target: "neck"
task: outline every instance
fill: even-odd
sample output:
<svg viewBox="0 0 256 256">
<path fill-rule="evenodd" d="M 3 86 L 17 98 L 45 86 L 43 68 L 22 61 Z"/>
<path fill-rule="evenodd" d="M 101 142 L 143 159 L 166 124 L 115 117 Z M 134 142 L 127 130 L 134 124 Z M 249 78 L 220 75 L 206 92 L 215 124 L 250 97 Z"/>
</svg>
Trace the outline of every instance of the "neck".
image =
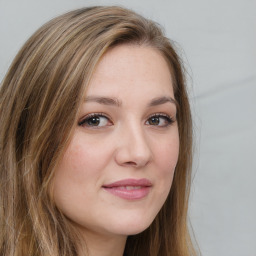
<svg viewBox="0 0 256 256">
<path fill-rule="evenodd" d="M 85 255 L 92 256 L 123 256 L 124 251 L 127 237 L 125 236 L 118 236 L 98 235 L 100 234 L 85 232 L 87 233 L 83 235 L 83 239 L 82 242 L 78 248 L 78 255 L 81 256 L 87 256 Z"/>
</svg>

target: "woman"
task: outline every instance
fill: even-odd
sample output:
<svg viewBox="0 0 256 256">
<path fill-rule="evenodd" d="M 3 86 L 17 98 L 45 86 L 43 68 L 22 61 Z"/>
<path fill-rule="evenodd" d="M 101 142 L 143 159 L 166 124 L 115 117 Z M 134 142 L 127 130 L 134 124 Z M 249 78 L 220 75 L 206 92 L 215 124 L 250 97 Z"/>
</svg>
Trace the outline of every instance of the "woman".
<svg viewBox="0 0 256 256">
<path fill-rule="evenodd" d="M 187 226 L 187 213 L 190 184 L 192 132 L 190 111 L 181 63 L 169 40 L 165 38 L 160 28 L 154 23 L 129 10 L 118 7 L 91 7 L 70 12 L 54 19 L 43 26 L 28 40 L 15 59 L 2 84 L 0 93 L 1 105 L 0 115 L 1 131 L 1 244 L 0 255 L 48 255 L 90 255 L 94 256 L 101 255 L 166 255 L 185 256 L 194 254 Z"/>
</svg>

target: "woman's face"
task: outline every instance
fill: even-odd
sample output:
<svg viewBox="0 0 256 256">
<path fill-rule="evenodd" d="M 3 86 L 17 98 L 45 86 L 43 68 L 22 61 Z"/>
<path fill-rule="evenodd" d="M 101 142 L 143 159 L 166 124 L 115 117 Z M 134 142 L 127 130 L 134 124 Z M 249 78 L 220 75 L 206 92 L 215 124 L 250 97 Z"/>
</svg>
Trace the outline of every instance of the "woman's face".
<svg viewBox="0 0 256 256">
<path fill-rule="evenodd" d="M 70 143 L 67 148 L 64 155 L 57 168 L 54 181 L 54 197 L 57 207 L 85 234 L 93 233 L 94 234 L 114 236 L 120 235 L 125 236 L 142 232 L 151 224 L 164 203 L 170 190 L 174 172 L 178 157 L 179 145 L 178 129 L 176 119 L 176 109 L 171 76 L 167 63 L 158 51 L 149 47 L 132 45 L 122 45 L 109 50 L 104 56 L 98 65 L 90 83 L 82 105 L 79 111 L 79 119 Z"/>
</svg>

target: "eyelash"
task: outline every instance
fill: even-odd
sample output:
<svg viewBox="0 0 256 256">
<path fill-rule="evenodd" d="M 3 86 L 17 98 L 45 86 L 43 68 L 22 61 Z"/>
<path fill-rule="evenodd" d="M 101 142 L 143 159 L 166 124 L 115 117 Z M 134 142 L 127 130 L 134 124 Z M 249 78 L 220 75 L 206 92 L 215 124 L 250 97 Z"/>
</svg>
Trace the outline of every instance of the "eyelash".
<svg viewBox="0 0 256 256">
<path fill-rule="evenodd" d="M 113 124 L 112 120 L 105 114 L 103 113 L 91 113 L 93 114 L 89 114 L 78 123 L 79 126 L 84 126 L 96 128 L 101 127 L 108 126 L 110 125 L 99 126 L 95 125 L 89 125 L 88 123 L 90 120 L 91 119 L 95 117 L 101 117 L 105 118 L 110 122 Z M 174 119 L 169 116 L 169 115 L 162 113 L 157 113 L 150 116 L 149 117 L 146 122 L 147 123 L 148 123 L 150 119 L 155 118 L 164 118 L 167 123 L 167 124 L 160 126 L 159 125 L 147 124 L 148 125 L 152 126 L 161 127 L 162 128 L 167 127 L 173 123 L 174 123 Z"/>
<path fill-rule="evenodd" d="M 91 119 L 95 117 L 101 117 L 105 118 L 112 123 L 114 123 L 111 120 L 106 114 L 102 113 L 92 113 L 90 114 L 89 114 L 78 123 L 79 126 L 86 126 L 90 127 L 90 125 L 86 124 L 86 122 L 87 122 Z M 98 126 L 91 126 L 94 127 L 94 128 Z"/>
<path fill-rule="evenodd" d="M 167 123 L 168 124 L 162 125 L 164 126 L 159 126 L 160 127 L 167 127 L 173 123 L 174 123 L 174 119 L 169 116 L 169 115 L 162 113 L 157 113 L 152 115 L 147 119 L 147 123 L 149 119 L 154 118 L 164 118 Z M 157 126 L 159 125 L 155 125 L 155 126 L 159 127 Z M 153 124 L 152 126 L 154 126 Z"/>
</svg>

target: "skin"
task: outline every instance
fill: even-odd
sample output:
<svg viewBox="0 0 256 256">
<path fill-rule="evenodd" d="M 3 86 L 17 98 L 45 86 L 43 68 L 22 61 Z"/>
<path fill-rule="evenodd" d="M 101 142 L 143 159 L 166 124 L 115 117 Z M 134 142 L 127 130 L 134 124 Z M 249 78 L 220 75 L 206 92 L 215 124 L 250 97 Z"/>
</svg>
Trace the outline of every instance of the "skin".
<svg viewBox="0 0 256 256">
<path fill-rule="evenodd" d="M 174 172 L 178 157 L 179 147 L 178 129 L 176 119 L 176 110 L 171 75 L 166 61 L 158 51 L 148 46 L 122 45 L 109 50 L 103 57 L 96 69 L 85 96 L 85 100 L 80 109 L 78 123 L 71 140 L 56 170 L 54 182 L 54 196 L 57 207 L 63 212 L 79 232 L 92 256 L 122 255 L 124 249 L 127 236 L 139 233 L 146 229 L 152 222 L 164 203 L 170 190 Z M 146 195 L 138 199 L 125 199 L 115 195 L 104 189 L 104 185 L 125 179 L 148 179 L 152 185 Z M 80 255 L 84 255 L 81 248 L 80 246 Z M 154 119 L 151 115 L 157 115 Z M 90 114 L 94 114 L 93 119 Z"/>
</svg>

